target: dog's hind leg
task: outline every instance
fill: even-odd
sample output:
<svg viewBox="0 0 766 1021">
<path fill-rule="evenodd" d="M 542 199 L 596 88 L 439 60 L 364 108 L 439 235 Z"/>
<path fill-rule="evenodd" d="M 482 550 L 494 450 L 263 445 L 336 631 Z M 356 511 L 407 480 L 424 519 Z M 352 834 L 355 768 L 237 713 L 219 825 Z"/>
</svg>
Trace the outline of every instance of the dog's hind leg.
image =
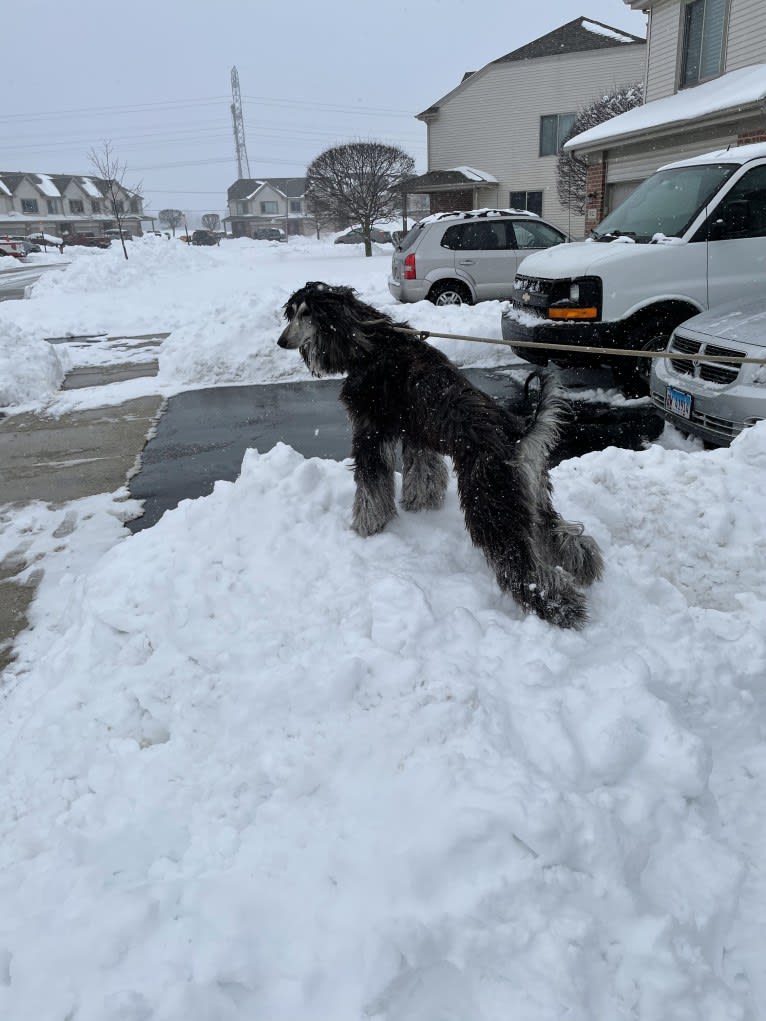
<svg viewBox="0 0 766 1021">
<path fill-rule="evenodd" d="M 419 447 L 404 439 L 402 446 L 402 460 L 403 464 L 401 506 L 408 511 L 419 511 L 429 509 L 437 509 L 443 505 L 448 483 L 448 470 L 443 458 L 437 452 Z"/>
<path fill-rule="evenodd" d="M 363 538 L 380 532 L 392 518 L 396 516 L 394 471 L 395 461 L 395 444 L 392 440 L 382 441 L 376 436 L 363 431 L 354 431 L 352 448 L 356 489 L 352 512 L 352 528 Z"/>
<path fill-rule="evenodd" d="M 456 460 L 459 493 L 467 529 L 474 544 L 483 551 L 502 591 L 509 593 L 526 612 L 533 612 L 551 624 L 566 628 L 582 628 L 587 621 L 586 597 L 575 585 L 573 577 L 566 570 L 550 565 L 547 547 L 541 545 L 535 503 L 539 495 L 531 488 L 529 476 L 506 462 L 484 461 L 462 467 Z"/>
</svg>

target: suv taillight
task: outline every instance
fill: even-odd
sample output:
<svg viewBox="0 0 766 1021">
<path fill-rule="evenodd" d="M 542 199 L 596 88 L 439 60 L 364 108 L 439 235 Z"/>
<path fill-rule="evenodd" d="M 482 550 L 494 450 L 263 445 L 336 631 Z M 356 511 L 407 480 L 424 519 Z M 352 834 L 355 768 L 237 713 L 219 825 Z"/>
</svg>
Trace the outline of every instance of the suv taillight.
<svg viewBox="0 0 766 1021">
<path fill-rule="evenodd" d="M 403 277 L 406 280 L 411 280 L 416 279 L 416 267 L 415 254 L 411 253 L 405 257 Z"/>
</svg>

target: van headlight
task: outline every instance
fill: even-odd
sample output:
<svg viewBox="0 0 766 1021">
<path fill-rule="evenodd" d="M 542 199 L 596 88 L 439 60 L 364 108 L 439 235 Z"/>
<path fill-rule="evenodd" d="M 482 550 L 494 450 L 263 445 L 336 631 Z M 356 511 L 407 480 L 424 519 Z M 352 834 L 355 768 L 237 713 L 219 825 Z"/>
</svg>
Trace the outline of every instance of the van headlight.
<svg viewBox="0 0 766 1021">
<path fill-rule="evenodd" d="M 600 318 L 602 299 L 602 280 L 597 277 L 584 277 L 560 282 L 553 288 L 547 313 L 549 318 L 557 320 L 595 320 Z"/>
</svg>

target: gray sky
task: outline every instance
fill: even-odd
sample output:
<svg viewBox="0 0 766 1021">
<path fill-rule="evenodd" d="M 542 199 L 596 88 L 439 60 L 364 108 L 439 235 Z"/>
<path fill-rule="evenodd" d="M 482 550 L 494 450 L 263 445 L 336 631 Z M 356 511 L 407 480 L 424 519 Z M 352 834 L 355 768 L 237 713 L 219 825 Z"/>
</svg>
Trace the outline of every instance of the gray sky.
<svg viewBox="0 0 766 1021">
<path fill-rule="evenodd" d="M 231 118 L 231 67 L 238 66 L 251 176 L 302 176 L 309 162 L 328 146 L 359 138 L 375 138 L 401 147 L 415 158 L 419 173 L 426 169 L 426 127 L 413 117 L 457 85 L 465 71 L 472 71 L 580 15 L 644 36 L 645 17 L 617 0 L 390 0 L 386 3 L 369 0 L 294 0 L 284 3 L 255 0 L 136 0 L 111 6 L 100 0 L 24 0 L 5 12 L 6 43 L 0 63 L 0 170 L 89 173 L 88 150 L 108 138 L 127 167 L 126 185 L 142 180 L 148 209 L 172 206 L 186 210 L 194 221 L 204 211 L 224 212 L 226 188 L 237 178 Z"/>
</svg>

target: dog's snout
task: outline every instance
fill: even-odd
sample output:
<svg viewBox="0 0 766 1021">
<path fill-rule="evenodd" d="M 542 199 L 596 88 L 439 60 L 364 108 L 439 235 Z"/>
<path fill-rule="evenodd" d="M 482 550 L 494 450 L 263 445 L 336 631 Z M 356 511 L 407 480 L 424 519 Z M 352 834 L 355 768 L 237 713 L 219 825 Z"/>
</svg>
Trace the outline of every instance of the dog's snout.
<svg viewBox="0 0 766 1021">
<path fill-rule="evenodd" d="M 279 347 L 286 349 L 292 349 L 298 345 L 292 341 L 290 334 L 291 328 L 291 324 L 287 324 L 289 325 L 284 329 L 279 337 L 277 342 Z"/>
</svg>

